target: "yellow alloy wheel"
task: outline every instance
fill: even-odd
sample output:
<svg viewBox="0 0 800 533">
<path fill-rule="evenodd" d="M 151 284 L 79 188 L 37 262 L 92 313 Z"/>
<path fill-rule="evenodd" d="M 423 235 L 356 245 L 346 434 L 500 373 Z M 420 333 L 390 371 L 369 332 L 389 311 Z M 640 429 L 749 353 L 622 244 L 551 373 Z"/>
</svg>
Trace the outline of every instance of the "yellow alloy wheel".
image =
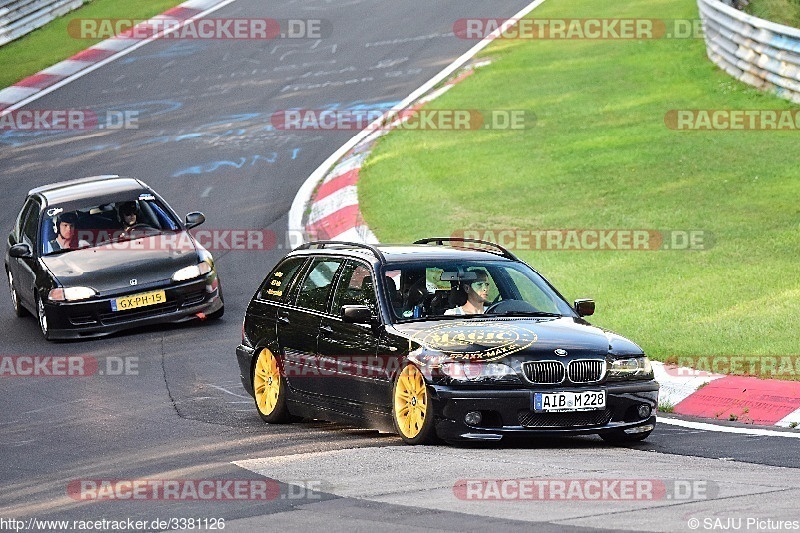
<svg viewBox="0 0 800 533">
<path fill-rule="evenodd" d="M 276 359 L 270 350 L 264 348 L 259 354 L 255 368 L 253 383 L 256 403 L 259 411 L 262 415 L 267 416 L 271 415 L 282 406 L 280 405 L 284 400 L 281 396 L 282 390 L 281 385 L 282 385 L 279 367 Z"/>
<path fill-rule="evenodd" d="M 416 439 L 431 426 L 425 423 L 429 415 L 428 408 L 428 396 L 424 377 L 416 366 L 409 364 L 402 370 L 397 379 L 394 394 L 394 406 L 395 422 L 402 436 L 408 439 Z"/>
</svg>

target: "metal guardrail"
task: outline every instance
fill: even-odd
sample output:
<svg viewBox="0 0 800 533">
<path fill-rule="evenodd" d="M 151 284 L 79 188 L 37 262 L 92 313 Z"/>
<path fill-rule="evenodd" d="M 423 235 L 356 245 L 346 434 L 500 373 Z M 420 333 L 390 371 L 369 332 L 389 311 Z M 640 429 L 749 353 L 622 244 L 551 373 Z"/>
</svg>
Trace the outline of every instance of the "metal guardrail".
<svg viewBox="0 0 800 533">
<path fill-rule="evenodd" d="M 697 0 L 704 31 L 708 57 L 727 73 L 743 82 L 763 90 L 769 90 L 784 98 L 800 104 L 800 29 L 774 23 L 743 13 L 719 0 Z"/>
<path fill-rule="evenodd" d="M 40 27 L 54 19 L 79 7 L 88 0 L 0 0 L 0 46 L 1 46 Z"/>
</svg>

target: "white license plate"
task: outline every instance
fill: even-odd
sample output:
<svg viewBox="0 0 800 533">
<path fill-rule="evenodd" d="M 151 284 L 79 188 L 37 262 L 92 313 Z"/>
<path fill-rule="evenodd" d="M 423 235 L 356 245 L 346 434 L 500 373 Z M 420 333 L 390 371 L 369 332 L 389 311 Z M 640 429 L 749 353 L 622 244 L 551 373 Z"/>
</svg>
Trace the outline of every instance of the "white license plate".
<svg viewBox="0 0 800 533">
<path fill-rule="evenodd" d="M 540 412 L 577 411 L 584 411 L 604 409 L 606 405 L 606 391 L 584 391 L 581 392 L 533 393 L 533 411 Z"/>
<path fill-rule="evenodd" d="M 118 298 L 111 300 L 111 306 L 113 311 L 120 311 L 163 303 L 166 301 L 165 291 L 163 290 L 149 292 L 136 294 Z"/>
</svg>

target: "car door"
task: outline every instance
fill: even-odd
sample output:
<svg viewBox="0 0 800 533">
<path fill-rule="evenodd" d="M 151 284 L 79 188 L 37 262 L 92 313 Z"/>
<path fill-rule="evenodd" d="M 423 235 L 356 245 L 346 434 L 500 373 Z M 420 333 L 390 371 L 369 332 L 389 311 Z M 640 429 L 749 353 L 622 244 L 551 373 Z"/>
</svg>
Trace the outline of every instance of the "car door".
<svg viewBox="0 0 800 533">
<path fill-rule="evenodd" d="M 373 404 L 385 404 L 385 399 L 381 393 L 383 389 L 379 382 L 384 372 L 385 361 L 378 357 L 378 328 L 373 324 L 361 324 L 345 323 L 341 318 L 341 307 L 345 305 L 364 305 L 372 309 L 374 317 L 379 317 L 373 272 L 368 264 L 354 260 L 348 260 L 341 270 L 331 307 L 331 314 L 322 317 L 320 327 L 321 333 L 318 344 L 320 368 L 325 377 L 323 385 L 325 394 L 355 402 Z"/>
<path fill-rule="evenodd" d="M 24 243 L 31 248 L 32 256 L 23 258 L 9 258 L 9 270 L 12 274 L 17 292 L 23 306 L 30 310 L 36 310 L 34 296 L 37 275 L 39 250 L 37 235 L 39 227 L 40 203 L 35 198 L 30 198 L 23 208 L 18 219 L 17 224 L 9 239 L 9 245 Z"/>
<path fill-rule="evenodd" d="M 317 345 L 321 320 L 328 307 L 330 295 L 337 270 L 343 262 L 343 258 L 314 257 L 302 273 L 297 285 L 292 288 L 288 302 L 277 311 L 278 338 L 283 354 L 284 372 L 290 388 L 304 392 L 320 394 L 324 383 L 320 384 L 320 376 L 317 353 Z"/>
</svg>

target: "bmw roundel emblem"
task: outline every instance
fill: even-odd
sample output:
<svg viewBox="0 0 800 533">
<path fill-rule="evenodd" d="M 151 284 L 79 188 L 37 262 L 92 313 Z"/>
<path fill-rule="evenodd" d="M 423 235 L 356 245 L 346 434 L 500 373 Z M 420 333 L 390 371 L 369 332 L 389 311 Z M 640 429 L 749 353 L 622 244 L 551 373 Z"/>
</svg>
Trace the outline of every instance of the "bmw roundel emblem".
<svg viewBox="0 0 800 533">
<path fill-rule="evenodd" d="M 134 279 L 130 279 L 129 284 L 132 286 L 136 286 L 138 282 L 136 278 L 132 278 Z"/>
<path fill-rule="evenodd" d="M 555 354 L 561 357 L 568 355 L 568 353 L 566 350 L 559 348 L 554 350 Z"/>
</svg>

